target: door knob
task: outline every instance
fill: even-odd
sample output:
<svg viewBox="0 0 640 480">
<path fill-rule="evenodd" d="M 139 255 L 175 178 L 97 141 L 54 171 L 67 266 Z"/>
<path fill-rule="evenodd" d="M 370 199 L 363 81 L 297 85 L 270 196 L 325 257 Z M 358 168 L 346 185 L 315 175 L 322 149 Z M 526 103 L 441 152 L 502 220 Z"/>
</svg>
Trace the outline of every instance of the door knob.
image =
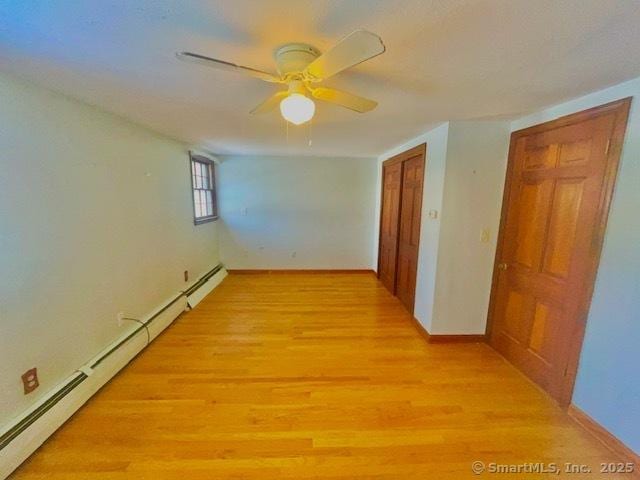
<svg viewBox="0 0 640 480">
<path fill-rule="evenodd" d="M 503 270 L 507 270 L 508 266 L 508 264 L 506 263 L 499 263 L 498 265 L 498 269 Z"/>
</svg>

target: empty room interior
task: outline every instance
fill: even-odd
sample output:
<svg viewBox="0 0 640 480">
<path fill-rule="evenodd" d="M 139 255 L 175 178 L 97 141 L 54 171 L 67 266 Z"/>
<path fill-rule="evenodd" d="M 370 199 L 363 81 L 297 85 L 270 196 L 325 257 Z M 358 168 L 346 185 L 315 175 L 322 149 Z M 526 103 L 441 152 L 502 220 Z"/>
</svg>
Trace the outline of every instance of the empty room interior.
<svg viewBox="0 0 640 480">
<path fill-rule="evenodd" d="M 0 0 L 0 479 L 389 480 L 500 478 L 638 479 L 640 475 L 640 4 L 637 0 Z"/>
</svg>

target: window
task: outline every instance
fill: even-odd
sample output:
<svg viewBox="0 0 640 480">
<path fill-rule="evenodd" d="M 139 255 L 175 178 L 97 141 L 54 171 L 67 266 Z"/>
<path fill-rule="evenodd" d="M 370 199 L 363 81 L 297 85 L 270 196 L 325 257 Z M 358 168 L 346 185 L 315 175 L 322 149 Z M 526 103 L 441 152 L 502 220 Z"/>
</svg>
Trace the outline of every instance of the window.
<svg viewBox="0 0 640 480">
<path fill-rule="evenodd" d="M 193 191 L 194 221 L 196 225 L 217 219 L 217 206 L 215 186 L 215 166 L 214 162 L 207 158 L 196 154 L 190 153 L 192 187 Z"/>
</svg>

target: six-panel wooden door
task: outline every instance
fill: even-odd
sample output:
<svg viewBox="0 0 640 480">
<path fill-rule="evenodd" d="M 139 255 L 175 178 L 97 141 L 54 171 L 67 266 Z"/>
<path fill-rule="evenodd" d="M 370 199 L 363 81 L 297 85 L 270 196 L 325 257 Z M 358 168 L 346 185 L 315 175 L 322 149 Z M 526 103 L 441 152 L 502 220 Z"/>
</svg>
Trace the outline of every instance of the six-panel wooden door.
<svg viewBox="0 0 640 480">
<path fill-rule="evenodd" d="M 494 284 L 492 317 L 490 342 L 497 350 L 562 403 L 568 403 L 573 386 L 589 301 L 597 267 L 606 217 L 619 151 L 621 121 L 623 133 L 629 103 L 621 103 L 618 108 L 610 107 L 582 113 L 515 133 L 512 137 L 509 172 Z"/>
</svg>

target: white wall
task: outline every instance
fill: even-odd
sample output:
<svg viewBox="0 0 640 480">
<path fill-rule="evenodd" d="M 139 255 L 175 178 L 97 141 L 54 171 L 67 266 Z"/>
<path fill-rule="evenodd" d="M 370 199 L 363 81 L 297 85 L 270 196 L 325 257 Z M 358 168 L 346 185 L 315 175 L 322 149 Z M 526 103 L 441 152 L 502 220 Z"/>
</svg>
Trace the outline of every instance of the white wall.
<svg viewBox="0 0 640 480">
<path fill-rule="evenodd" d="M 638 366 L 640 362 L 640 107 L 640 78 L 547 109 L 513 122 L 511 130 L 516 130 L 622 98 L 634 96 L 621 158 L 621 162 L 608 222 L 596 283 L 589 314 L 573 399 L 573 403 L 601 424 L 637 453 L 640 453 L 640 384 L 638 378 Z"/>
<path fill-rule="evenodd" d="M 379 177 L 382 162 L 392 156 L 422 143 L 427 144 L 421 230 L 414 316 L 431 334 L 483 334 L 485 329 L 495 246 L 499 221 L 510 126 L 507 122 L 479 121 L 475 122 L 448 122 L 379 156 Z M 490 235 L 488 244 L 479 242 L 482 228 L 488 228 Z M 379 220 L 380 196 L 380 181 L 378 181 L 376 220 Z M 439 212 L 436 219 L 428 218 L 431 210 Z"/>
<path fill-rule="evenodd" d="M 65 97 L 0 75 L 0 288 L 0 427 L 22 412 L 113 341 L 137 325 L 118 326 L 116 316 L 120 310 L 133 317 L 143 317 L 184 288 L 183 271 L 188 269 L 193 280 L 218 264 L 216 223 L 194 226 L 187 152 L 185 146 L 98 110 Z M 26 396 L 22 393 L 21 373 L 37 366 L 41 384 L 38 390 Z"/>
<path fill-rule="evenodd" d="M 509 142 L 509 123 L 504 121 L 459 121 L 450 123 L 449 130 L 441 225 L 440 242 L 435 289 L 435 302 L 430 334 L 485 334 L 491 283 L 499 225 Z M 487 243 L 480 241 L 482 229 L 488 230 L 489 236 Z"/>
<path fill-rule="evenodd" d="M 222 158 L 218 169 L 220 214 L 221 218 L 220 247 L 222 261 L 228 269 L 372 269 L 372 242 L 376 235 L 373 209 L 375 201 L 376 163 L 374 159 L 352 158 L 229 156 Z"/>
<path fill-rule="evenodd" d="M 422 213 L 415 303 L 414 316 L 430 333 L 432 329 L 433 311 L 435 300 L 435 289 L 440 240 L 440 229 L 446 161 L 447 157 L 447 144 L 449 124 L 445 123 L 406 143 L 398 146 L 382 154 L 378 159 L 378 175 L 375 212 L 375 226 L 379 230 L 380 212 L 382 162 L 395 155 L 423 143 L 427 143 L 425 176 L 423 190 Z M 374 248 L 375 269 L 377 262 L 379 233 L 376 229 Z M 429 210 L 435 210 L 439 213 L 436 219 L 427 218 Z"/>
</svg>

